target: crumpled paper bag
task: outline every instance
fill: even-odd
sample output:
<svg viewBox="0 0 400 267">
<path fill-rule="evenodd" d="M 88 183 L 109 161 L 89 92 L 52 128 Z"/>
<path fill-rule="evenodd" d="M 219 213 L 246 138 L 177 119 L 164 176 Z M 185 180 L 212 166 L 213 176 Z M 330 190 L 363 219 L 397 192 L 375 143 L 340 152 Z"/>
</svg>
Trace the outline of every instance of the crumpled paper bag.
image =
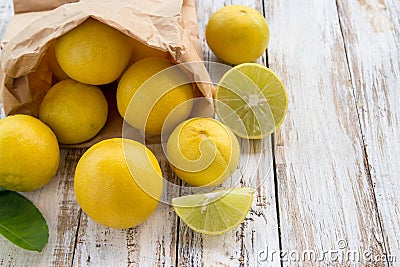
<svg viewBox="0 0 400 267">
<path fill-rule="evenodd" d="M 202 61 L 201 45 L 198 37 L 196 11 L 193 0 L 176 1 L 140 0 L 122 0 L 118 1 L 104 0 L 81 0 L 80 2 L 63 5 L 51 11 L 34 12 L 15 15 L 11 20 L 1 46 L 2 50 L 0 78 L 0 97 L 7 115 L 21 113 L 37 116 L 38 110 L 42 99 L 53 83 L 46 52 L 56 38 L 71 30 L 90 17 L 96 19 L 153 48 L 169 52 L 172 60 L 178 63 L 198 62 Z M 187 66 L 186 72 L 193 76 L 194 80 L 199 81 L 194 86 L 197 90 L 197 96 L 203 96 L 207 98 L 201 105 L 194 108 L 195 115 L 208 116 L 213 116 L 212 97 L 214 93 L 214 88 L 204 64 L 200 63 Z M 109 102 L 109 116 L 105 127 L 92 139 L 78 145 L 63 145 L 67 147 L 87 147 L 103 139 L 121 136 L 123 119 L 119 116 L 116 106 L 113 88 L 107 88 L 103 91 Z M 159 137 L 146 137 L 146 141 L 153 143 L 161 141 Z M 141 138 L 141 133 L 132 129 L 130 136 Z M 20 2 L 28 3 L 37 1 L 27 1 L 15 0 L 15 7 Z M 61 3 L 68 0 L 60 0 Z"/>
</svg>

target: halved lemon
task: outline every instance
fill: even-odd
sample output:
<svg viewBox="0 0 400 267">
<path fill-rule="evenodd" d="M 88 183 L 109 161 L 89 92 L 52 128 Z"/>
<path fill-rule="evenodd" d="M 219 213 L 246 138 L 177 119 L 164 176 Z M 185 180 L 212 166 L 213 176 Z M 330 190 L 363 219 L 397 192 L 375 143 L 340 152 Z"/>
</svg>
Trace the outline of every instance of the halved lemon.
<svg viewBox="0 0 400 267">
<path fill-rule="evenodd" d="M 172 204 L 175 211 L 185 224 L 193 230 L 204 234 L 217 235 L 225 233 L 235 228 L 244 221 L 252 205 L 254 193 L 253 188 L 233 188 L 214 191 L 209 193 L 189 195 L 172 199 Z"/>
<path fill-rule="evenodd" d="M 230 127 L 235 134 L 240 137 L 250 139 L 261 139 L 273 133 L 280 127 L 284 120 L 288 109 L 288 95 L 285 86 L 277 75 L 270 69 L 262 65 L 254 63 L 245 63 L 236 66 L 226 72 L 217 85 L 215 106 L 216 112 L 220 120 L 225 124 Z"/>
</svg>

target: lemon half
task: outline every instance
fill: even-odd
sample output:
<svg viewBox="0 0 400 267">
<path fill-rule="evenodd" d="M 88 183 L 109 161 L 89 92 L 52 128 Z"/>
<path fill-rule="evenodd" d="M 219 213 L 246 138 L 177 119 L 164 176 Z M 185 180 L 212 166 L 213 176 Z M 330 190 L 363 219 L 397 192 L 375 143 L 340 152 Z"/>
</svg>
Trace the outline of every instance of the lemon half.
<svg viewBox="0 0 400 267">
<path fill-rule="evenodd" d="M 277 75 L 270 69 L 262 65 L 254 63 L 245 63 L 234 67 L 225 73 L 218 84 L 216 90 L 216 99 L 215 104 L 216 112 L 220 120 L 232 129 L 233 132 L 240 137 L 251 139 L 261 139 L 274 132 L 280 127 L 284 120 L 288 109 L 288 95 L 285 86 Z"/>
</svg>

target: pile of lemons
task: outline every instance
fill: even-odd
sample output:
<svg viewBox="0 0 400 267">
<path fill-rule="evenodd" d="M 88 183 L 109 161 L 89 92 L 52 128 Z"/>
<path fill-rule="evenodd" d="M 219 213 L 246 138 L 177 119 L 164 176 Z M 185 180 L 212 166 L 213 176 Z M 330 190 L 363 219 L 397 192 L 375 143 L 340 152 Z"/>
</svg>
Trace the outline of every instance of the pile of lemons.
<svg viewBox="0 0 400 267">
<path fill-rule="evenodd" d="M 38 118 L 26 115 L 12 115 L 0 121 L 0 188 L 17 191 L 33 191 L 45 185 L 56 173 L 60 161 L 59 144 L 78 144 L 89 140 L 98 134 L 107 122 L 108 114 L 108 103 L 103 91 L 109 88 L 101 86 L 112 83 L 117 87 L 115 95 L 118 111 L 127 123 L 149 135 L 160 135 L 166 126 L 170 134 L 167 143 L 166 154 L 172 169 L 180 179 L 193 186 L 218 186 L 234 173 L 239 163 L 240 148 L 237 136 L 252 139 L 262 138 L 274 131 L 283 121 L 287 108 L 287 94 L 281 81 L 269 69 L 253 63 L 239 65 L 226 73 L 217 87 L 215 108 L 222 122 L 209 118 L 189 118 L 193 107 L 194 91 L 186 73 L 172 62 L 168 53 L 147 46 L 113 28 L 90 18 L 56 40 L 46 53 L 55 82 L 44 97 L 39 109 Z M 162 173 L 156 157 L 144 144 L 124 138 L 114 138 L 101 141 L 88 149 L 77 163 L 74 179 L 74 188 L 77 201 L 85 213 L 98 223 L 115 228 L 129 228 L 144 222 L 154 211 L 161 198 L 163 189 Z M 224 61 L 234 64 L 254 61 L 265 51 L 269 38 L 269 30 L 264 18 L 257 10 L 241 6 L 230 6 L 217 11 L 211 18 L 206 30 L 206 38 L 211 49 Z M 220 234 L 237 226 L 249 212 L 253 198 L 253 190 L 245 187 L 177 198 L 173 200 L 174 211 L 193 229 L 203 233 Z M 174 111 L 172 125 L 164 125 L 169 115 Z M 238 127 L 230 113 L 243 120 Z M 143 107 L 150 104 L 152 108 L 148 115 Z M 239 93 L 232 89 L 240 85 Z M 211 225 L 207 220 L 215 220 Z M 214 217 L 205 216 L 212 213 Z"/>
</svg>

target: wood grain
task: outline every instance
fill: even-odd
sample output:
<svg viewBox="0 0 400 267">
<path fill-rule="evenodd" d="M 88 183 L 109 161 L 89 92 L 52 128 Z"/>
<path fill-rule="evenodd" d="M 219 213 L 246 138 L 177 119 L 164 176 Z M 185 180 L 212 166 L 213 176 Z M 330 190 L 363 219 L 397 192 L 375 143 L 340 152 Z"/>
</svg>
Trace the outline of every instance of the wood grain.
<svg viewBox="0 0 400 267">
<path fill-rule="evenodd" d="M 241 4 L 253 7 L 264 13 L 270 26 L 271 36 L 268 53 L 262 56 L 260 63 L 267 64 L 282 78 L 289 92 L 289 112 L 286 120 L 271 144 L 271 138 L 249 142 L 241 140 L 241 160 L 234 176 L 223 186 L 243 185 L 257 188 L 252 209 L 244 222 L 236 229 L 222 236 L 214 237 L 195 233 L 179 220 L 169 205 L 161 203 L 148 222 L 135 228 L 124 230 L 116 230 L 96 224 L 80 210 L 73 193 L 73 177 L 76 164 L 85 149 L 62 149 L 60 167 L 56 176 L 47 186 L 34 192 L 24 193 L 44 214 L 50 229 L 50 240 L 42 253 L 24 251 L 0 236 L 0 266 L 318 266 L 397 266 L 400 261 L 400 197 L 396 190 L 400 185 L 396 172 L 400 165 L 400 66 L 399 62 L 400 54 L 400 2 L 396 0 L 328 0 L 324 1 L 280 0 L 261 1 L 253 0 L 200 0 L 196 2 L 201 40 L 206 61 L 220 62 L 209 49 L 204 38 L 205 26 L 211 14 L 224 5 Z M 338 249 L 338 240 L 345 240 L 346 248 L 338 251 L 370 251 L 373 256 L 388 255 L 396 257 L 396 262 L 336 261 L 312 262 L 296 261 L 265 253 L 314 250 L 319 256 L 323 251 Z M 169 167 L 160 145 L 150 145 L 158 159 L 165 178 L 174 183 L 180 183 Z M 0 38 L 3 33 L 13 11 L 12 0 L 0 0 Z M 217 80 L 223 73 L 217 66 L 206 64 L 213 78 Z M 165 194 L 169 199 L 180 194 L 179 189 L 167 186 Z M 0 107 L 0 118 L 5 116 Z"/>
<path fill-rule="evenodd" d="M 400 79 L 400 30 L 400 23 L 398 19 L 400 15 L 400 3 L 396 0 L 379 1 L 375 0 L 355 2 L 338 0 L 339 12 L 351 74 L 351 79 L 359 117 L 361 123 L 366 155 L 369 164 L 368 168 L 375 194 L 385 237 L 385 244 L 388 255 L 397 256 L 397 262 L 400 262 L 400 202 L 398 190 L 400 185 L 398 173 L 400 158 L 400 95 L 399 91 Z"/>
<path fill-rule="evenodd" d="M 9 0 L 2 0 L 4 1 L 0 1 L 0 40 L 2 39 L 5 33 L 6 27 L 13 13 L 13 2 Z"/>
<path fill-rule="evenodd" d="M 364 146 L 358 120 L 356 103 L 352 91 L 352 87 L 335 0 L 325 1 L 275 0 L 266 2 L 266 12 L 271 28 L 271 38 L 268 54 L 269 64 L 285 82 L 289 93 L 289 113 L 281 129 L 276 135 L 275 153 L 277 169 L 279 206 L 282 247 L 284 251 L 294 250 L 300 253 L 310 249 L 322 256 L 323 251 L 339 249 L 339 240 L 344 240 L 346 247 L 343 251 L 370 251 L 374 255 L 382 255 L 386 253 L 383 243 L 383 237 L 373 191 L 368 172 L 368 163 L 364 153 Z M 327 257 L 326 264 L 335 266 L 367 264 L 365 260 L 337 262 Z M 321 266 L 319 262 L 294 262 L 285 257 L 284 266 L 299 265 Z M 373 266 L 384 266 L 382 262 Z"/>
<path fill-rule="evenodd" d="M 73 175 L 75 166 L 84 150 L 80 149 L 72 149 L 68 150 L 62 149 L 60 165 L 58 172 L 51 182 L 44 187 L 36 191 L 22 194 L 35 204 L 42 213 L 49 227 L 49 242 L 41 253 L 26 251 L 12 244 L 0 235 L 0 266 L 71 266 L 75 247 L 75 240 L 80 214 L 80 210 L 76 202 L 73 190 Z"/>
<path fill-rule="evenodd" d="M 231 178 L 222 185 L 223 187 L 246 186 L 257 188 L 252 209 L 243 223 L 237 228 L 221 236 L 209 236 L 196 233 L 189 229 L 184 223 L 180 222 L 178 242 L 177 260 L 178 266 L 256 266 L 263 263 L 258 261 L 258 256 L 264 249 L 279 250 L 279 239 L 275 197 L 271 138 L 266 138 L 265 140 L 248 142 L 241 139 L 241 158 L 238 169 Z M 209 49 L 204 38 L 205 26 L 211 14 L 225 5 L 239 4 L 254 7 L 262 13 L 262 1 L 196 1 L 199 24 L 199 30 L 206 61 L 220 62 Z M 221 67 L 208 63 L 208 68 L 214 81 L 218 81 L 217 77 L 221 75 Z M 268 266 L 280 266 L 280 261 L 277 257 L 274 261 L 268 263 Z M 260 63 L 266 64 L 265 55 L 260 59 Z"/>
</svg>

